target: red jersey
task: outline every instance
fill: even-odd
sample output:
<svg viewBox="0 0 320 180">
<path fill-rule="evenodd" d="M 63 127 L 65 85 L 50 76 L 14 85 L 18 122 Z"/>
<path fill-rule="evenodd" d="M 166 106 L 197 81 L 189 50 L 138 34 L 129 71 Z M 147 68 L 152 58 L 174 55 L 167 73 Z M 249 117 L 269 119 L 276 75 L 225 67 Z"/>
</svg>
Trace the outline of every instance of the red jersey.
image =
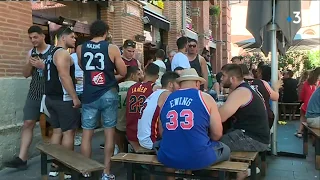
<svg viewBox="0 0 320 180">
<path fill-rule="evenodd" d="M 153 87 L 154 83 L 149 81 L 144 83 L 143 82 L 139 82 L 135 84 L 130 87 L 127 93 L 126 104 L 126 134 L 129 141 L 131 141 L 138 142 L 137 133 L 138 120 L 140 116 L 140 111 L 142 107 L 144 102 L 153 92 Z"/>
<path fill-rule="evenodd" d="M 126 66 L 138 67 L 138 60 L 137 60 L 133 58 L 129 61 L 124 58 L 121 59 L 124 61 L 124 62 Z M 118 80 L 118 83 L 124 82 L 125 78 L 121 78 L 123 79 Z"/>
<path fill-rule="evenodd" d="M 138 60 L 137 60 L 133 58 L 129 61 L 124 58 L 122 58 L 126 65 L 127 66 L 134 66 L 138 67 Z"/>
</svg>

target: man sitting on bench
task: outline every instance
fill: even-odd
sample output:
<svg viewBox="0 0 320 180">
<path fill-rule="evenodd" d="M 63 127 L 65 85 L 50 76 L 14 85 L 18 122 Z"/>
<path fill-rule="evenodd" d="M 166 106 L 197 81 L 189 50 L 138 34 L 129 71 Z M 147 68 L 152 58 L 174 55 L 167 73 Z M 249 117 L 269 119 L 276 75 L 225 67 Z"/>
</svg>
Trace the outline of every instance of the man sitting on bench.
<svg viewBox="0 0 320 180">
<path fill-rule="evenodd" d="M 164 104 L 160 114 L 160 120 L 163 131 L 159 149 L 157 153 L 158 160 L 170 169 L 166 169 L 167 172 L 174 172 L 174 169 L 195 170 L 203 169 L 217 162 L 228 160 L 230 155 L 230 150 L 228 146 L 218 141 L 222 135 L 222 125 L 217 106 L 213 98 L 209 95 L 200 91 L 200 85 L 204 83 L 206 79 L 200 78 L 194 68 L 183 70 L 180 77 L 177 80 L 180 84 L 181 89 L 171 93 Z M 168 177 L 168 179 L 175 179 L 172 177 Z"/>
<path fill-rule="evenodd" d="M 159 89 L 152 93 L 145 101 L 141 110 L 141 116 L 138 121 L 138 127 L 137 136 L 139 141 L 139 145 L 147 149 L 153 149 L 153 143 L 159 138 L 158 129 L 158 122 L 160 111 L 160 109 L 163 105 L 170 93 L 178 89 L 179 89 L 179 84 L 175 80 L 180 76 L 174 72 L 166 72 L 161 79 L 161 84 L 163 89 Z"/>
<path fill-rule="evenodd" d="M 232 116 L 236 117 L 233 123 L 233 130 L 224 135 L 221 139 L 221 141 L 230 147 L 231 151 L 251 151 L 260 152 L 267 151 L 270 138 L 270 133 L 268 121 L 268 117 L 266 112 L 266 108 L 263 101 L 263 98 L 259 96 L 256 91 L 252 89 L 248 83 L 244 81 L 244 77 L 240 66 L 235 64 L 228 64 L 223 66 L 221 70 L 223 74 L 222 79 L 222 83 L 224 88 L 230 88 L 232 91 L 228 97 L 226 102 L 219 108 L 219 112 L 221 117 L 222 122 L 224 122 Z"/>
<path fill-rule="evenodd" d="M 307 121 L 309 127 L 314 128 L 320 129 L 320 87 L 318 87 L 314 93 L 312 95 L 310 99 L 308 104 L 306 113 Z"/>
</svg>

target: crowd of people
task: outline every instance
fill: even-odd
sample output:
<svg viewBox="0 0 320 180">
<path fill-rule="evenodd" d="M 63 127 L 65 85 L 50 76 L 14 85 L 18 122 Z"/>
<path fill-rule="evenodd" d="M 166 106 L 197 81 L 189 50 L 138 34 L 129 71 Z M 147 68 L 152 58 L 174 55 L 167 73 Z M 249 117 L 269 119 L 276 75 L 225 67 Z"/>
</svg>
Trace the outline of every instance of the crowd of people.
<svg viewBox="0 0 320 180">
<path fill-rule="evenodd" d="M 53 128 L 53 133 L 51 139 L 51 144 L 59 144 L 70 150 L 74 149 L 75 133 L 81 124 L 82 131 L 81 143 L 81 154 L 87 157 L 91 157 L 92 140 L 95 128 L 99 127 L 99 120 L 104 130 L 105 142 L 100 146 L 104 148 L 104 161 L 105 167 L 101 180 L 108 180 L 115 179 L 110 170 L 111 166 L 110 158 L 115 154 L 127 151 L 126 139 L 130 142 L 137 142 L 142 147 L 148 149 L 155 149 L 159 161 L 165 165 L 165 171 L 172 172 L 179 170 L 199 170 L 219 162 L 228 160 L 232 151 L 252 151 L 259 152 L 266 151 L 270 142 L 270 129 L 273 123 L 274 115 L 270 107 L 270 101 L 278 101 L 282 80 L 270 87 L 270 67 L 262 64 L 254 75 L 238 56 L 231 59 L 232 63 L 224 65 L 214 80 L 210 62 L 210 52 L 205 50 L 199 56 L 197 41 L 182 37 L 176 40 L 178 52 L 170 51 L 166 60 L 164 51 L 160 49 L 155 54 L 156 60 L 143 68 L 140 62 L 134 58 L 136 43 L 131 40 L 126 40 L 122 47 L 122 54 L 117 46 L 106 41 L 109 28 L 105 22 L 99 20 L 92 23 L 90 30 L 92 39 L 76 46 L 75 33 L 68 27 L 60 27 L 56 33 L 58 41 L 56 46 L 45 44 L 43 31 L 37 26 L 31 26 L 28 31 L 31 42 L 34 47 L 27 55 L 27 63 L 22 71 L 25 77 L 32 77 L 29 91 L 24 110 L 24 121 L 19 156 L 4 164 L 8 167 L 22 169 L 27 169 L 28 149 L 32 140 L 33 130 L 41 112 L 45 113 L 48 121 Z M 301 91 L 315 91 L 310 101 L 309 106 L 304 108 L 309 124 L 315 126 L 319 125 L 320 92 L 319 87 L 315 90 L 315 83 L 319 78 L 319 67 L 309 77 Z M 237 179 L 243 179 L 250 175 L 250 171 L 238 172 Z M 52 164 L 50 174 L 56 176 L 58 172 L 58 165 Z M 90 177 L 90 173 L 84 173 L 83 177 Z M 310 97 L 303 97 L 306 104 Z M 70 56 L 68 49 L 74 49 Z M 226 124 L 230 124 L 229 128 L 224 128 Z M 83 110 L 80 116 L 80 106 Z"/>
</svg>

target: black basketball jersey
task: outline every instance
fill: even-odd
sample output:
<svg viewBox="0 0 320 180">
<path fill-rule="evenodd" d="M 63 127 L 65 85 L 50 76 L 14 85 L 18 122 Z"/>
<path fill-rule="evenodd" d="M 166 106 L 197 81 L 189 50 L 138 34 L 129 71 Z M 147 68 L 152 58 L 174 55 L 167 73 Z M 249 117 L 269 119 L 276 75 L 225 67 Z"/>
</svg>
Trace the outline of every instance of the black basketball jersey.
<svg viewBox="0 0 320 180">
<path fill-rule="evenodd" d="M 55 100 L 70 101 L 72 100 L 71 96 L 68 93 L 63 86 L 60 80 L 59 74 L 56 66 L 54 62 L 54 58 L 53 58 L 56 51 L 62 48 L 63 47 L 55 47 L 51 52 L 45 64 L 45 95 Z M 75 65 L 73 64 L 70 68 L 70 75 L 72 79 L 73 83 L 74 86 L 75 84 Z"/>
<path fill-rule="evenodd" d="M 85 103 L 90 103 L 98 99 L 109 90 L 112 88 L 117 88 L 118 84 L 114 74 L 115 66 L 109 57 L 109 51 L 108 53 L 109 44 L 107 41 L 103 41 L 97 42 L 89 41 L 82 44 L 81 57 L 81 66 L 83 67 L 84 77 L 84 84 L 82 98 L 82 103 L 87 104 Z"/>
</svg>

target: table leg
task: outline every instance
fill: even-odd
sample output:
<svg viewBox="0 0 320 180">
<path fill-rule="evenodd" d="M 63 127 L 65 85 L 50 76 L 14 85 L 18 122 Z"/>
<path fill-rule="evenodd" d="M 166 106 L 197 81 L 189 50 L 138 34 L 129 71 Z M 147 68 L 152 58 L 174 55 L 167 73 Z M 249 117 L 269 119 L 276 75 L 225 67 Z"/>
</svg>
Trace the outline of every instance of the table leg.
<svg viewBox="0 0 320 180">
<path fill-rule="evenodd" d="M 252 180 L 256 180 L 256 166 L 257 168 L 256 164 L 256 160 L 255 160 L 251 162 L 251 167 L 250 165 L 251 173 L 250 179 Z"/>
<path fill-rule="evenodd" d="M 317 170 L 320 170 L 320 138 L 318 137 L 316 137 L 315 148 L 315 163 L 316 163 L 315 165 Z"/>
<path fill-rule="evenodd" d="M 303 153 L 304 155 L 308 155 L 308 128 L 306 128 L 303 124 Z"/>
<path fill-rule="evenodd" d="M 127 180 L 133 180 L 134 178 L 133 165 L 134 164 L 130 163 L 125 164 L 127 165 Z"/>
<path fill-rule="evenodd" d="M 45 153 L 41 152 L 41 172 L 42 180 L 47 180 L 48 178 L 47 162 L 47 155 Z"/>
<path fill-rule="evenodd" d="M 266 163 L 266 156 L 267 152 L 265 150 L 264 152 L 260 152 L 261 160 L 261 175 L 264 176 L 266 175 L 267 164 Z"/>
</svg>

